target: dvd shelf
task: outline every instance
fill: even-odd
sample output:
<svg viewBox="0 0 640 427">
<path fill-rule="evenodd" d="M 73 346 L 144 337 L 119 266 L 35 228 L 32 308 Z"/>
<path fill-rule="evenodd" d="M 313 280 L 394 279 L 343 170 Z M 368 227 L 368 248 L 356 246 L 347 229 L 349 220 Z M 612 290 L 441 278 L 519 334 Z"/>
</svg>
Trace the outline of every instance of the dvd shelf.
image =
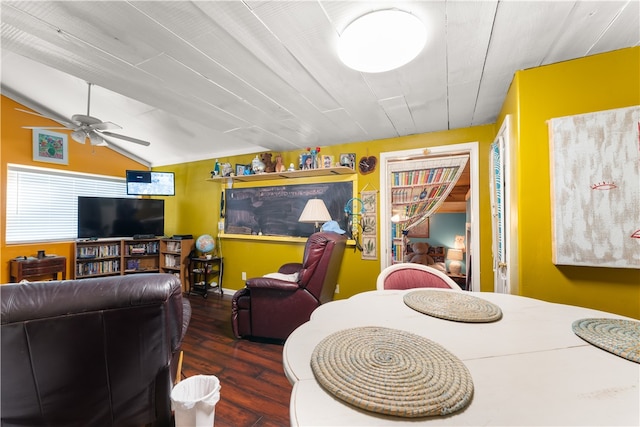
<svg viewBox="0 0 640 427">
<path fill-rule="evenodd" d="M 189 278 L 188 269 L 189 257 L 194 247 L 194 239 L 162 239 L 160 242 L 160 272 L 175 274 L 181 281 L 183 292 L 187 292 Z"/>
<path fill-rule="evenodd" d="M 75 278 L 116 275 L 121 275 L 121 241 L 111 241 L 107 242 L 93 241 L 87 242 L 76 242 L 75 249 Z"/>
<path fill-rule="evenodd" d="M 140 239 L 128 240 L 123 241 L 124 247 L 124 256 L 126 268 L 124 272 L 126 274 L 147 272 L 159 272 L 159 257 L 160 239 L 154 239 L 146 240 Z"/>
<path fill-rule="evenodd" d="M 154 239 L 137 240 L 131 239 L 107 239 L 105 240 L 90 240 L 76 241 L 74 249 L 74 278 L 77 279 L 93 277 L 110 276 L 144 272 L 159 272 L 159 257 L 160 239 Z"/>
</svg>

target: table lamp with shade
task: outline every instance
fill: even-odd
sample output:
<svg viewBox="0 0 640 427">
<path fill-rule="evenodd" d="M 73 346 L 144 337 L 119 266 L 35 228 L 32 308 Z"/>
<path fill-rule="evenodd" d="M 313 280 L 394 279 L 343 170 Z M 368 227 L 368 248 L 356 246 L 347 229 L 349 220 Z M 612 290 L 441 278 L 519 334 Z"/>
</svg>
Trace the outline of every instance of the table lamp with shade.
<svg viewBox="0 0 640 427">
<path fill-rule="evenodd" d="M 323 200 L 319 199 L 309 199 L 306 204 L 299 218 L 299 222 L 306 223 L 311 223 L 315 224 L 315 232 L 319 231 L 320 224 L 331 220 L 330 214 Z"/>
<path fill-rule="evenodd" d="M 462 261 L 463 257 L 463 251 L 460 249 L 448 249 L 447 255 L 447 259 L 450 260 L 449 269 L 450 273 L 456 275 L 461 275 L 461 269 L 462 265 L 460 261 Z"/>
</svg>

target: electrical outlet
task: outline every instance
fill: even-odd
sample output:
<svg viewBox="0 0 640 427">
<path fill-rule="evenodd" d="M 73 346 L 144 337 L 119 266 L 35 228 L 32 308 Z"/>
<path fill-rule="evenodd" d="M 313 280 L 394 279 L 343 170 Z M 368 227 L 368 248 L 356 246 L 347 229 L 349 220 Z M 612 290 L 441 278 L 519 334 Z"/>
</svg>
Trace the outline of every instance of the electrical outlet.
<svg viewBox="0 0 640 427">
<path fill-rule="evenodd" d="M 338 294 L 339 292 L 339 284 L 336 285 L 335 293 Z"/>
<path fill-rule="evenodd" d="M 242 272 L 241 275 L 243 281 L 246 281 L 247 279 L 246 272 Z"/>
<path fill-rule="evenodd" d="M 219 221 L 218 224 L 218 230 L 220 231 L 224 231 L 224 223 L 223 221 Z"/>
</svg>

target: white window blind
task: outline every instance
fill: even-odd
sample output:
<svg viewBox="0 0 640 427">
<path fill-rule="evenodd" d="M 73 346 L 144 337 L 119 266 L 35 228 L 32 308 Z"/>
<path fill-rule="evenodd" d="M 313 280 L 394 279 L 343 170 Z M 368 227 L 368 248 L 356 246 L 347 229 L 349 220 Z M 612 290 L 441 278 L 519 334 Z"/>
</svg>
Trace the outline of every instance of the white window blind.
<svg viewBox="0 0 640 427">
<path fill-rule="evenodd" d="M 70 240 L 77 238 L 77 196 L 122 197 L 127 197 L 125 178 L 78 173 L 19 165 L 9 164 L 7 174 L 6 235 L 6 243 L 19 243 Z"/>
</svg>

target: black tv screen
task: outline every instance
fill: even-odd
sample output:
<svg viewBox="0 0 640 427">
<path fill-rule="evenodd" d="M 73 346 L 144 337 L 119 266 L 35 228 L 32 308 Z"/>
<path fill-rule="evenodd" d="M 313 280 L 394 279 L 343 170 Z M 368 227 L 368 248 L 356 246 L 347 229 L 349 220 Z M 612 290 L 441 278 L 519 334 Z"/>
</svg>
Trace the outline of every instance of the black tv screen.
<svg viewBox="0 0 640 427">
<path fill-rule="evenodd" d="M 126 175 L 127 195 L 146 195 L 169 196 L 175 195 L 174 172 L 139 171 L 127 170 Z"/>
<path fill-rule="evenodd" d="M 132 237 L 139 234 L 145 234 L 157 236 L 164 236 L 164 200 L 129 198 L 107 198 L 78 196 L 78 238 Z"/>
</svg>

